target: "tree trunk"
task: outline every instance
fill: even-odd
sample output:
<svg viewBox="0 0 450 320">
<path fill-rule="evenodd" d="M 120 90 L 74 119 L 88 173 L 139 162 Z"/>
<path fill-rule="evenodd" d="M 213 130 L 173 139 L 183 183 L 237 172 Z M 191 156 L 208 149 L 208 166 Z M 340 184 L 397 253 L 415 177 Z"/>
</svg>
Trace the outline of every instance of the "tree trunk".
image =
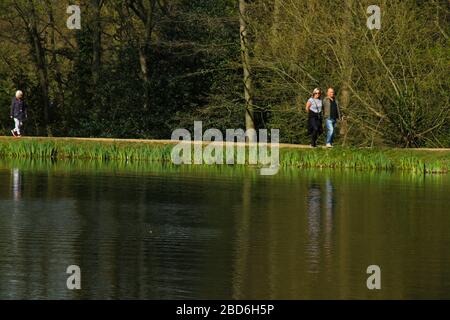
<svg viewBox="0 0 450 320">
<path fill-rule="evenodd" d="M 245 111 L 245 120 L 246 130 L 255 129 L 254 113 L 253 106 L 253 92 L 251 72 L 250 62 L 249 45 L 248 33 L 247 28 L 246 13 L 247 5 L 246 0 L 239 0 L 240 28 L 240 35 L 241 51 L 243 71 L 244 75 L 243 79 L 244 85 Z M 247 142 L 257 142 L 255 141 L 250 141 L 254 139 L 249 138 Z"/>
<path fill-rule="evenodd" d="M 52 4 L 50 0 L 46 0 L 47 7 L 50 26 L 50 36 L 52 52 L 52 64 L 54 67 L 55 74 L 55 78 L 57 85 L 57 90 L 58 92 L 56 100 L 57 100 L 58 107 L 63 111 L 65 103 L 62 74 L 61 67 L 58 61 L 56 52 L 57 48 L 56 47 L 55 28 L 55 23 Z"/>
<path fill-rule="evenodd" d="M 144 82 L 144 110 L 149 109 L 151 104 L 151 77 L 149 57 L 151 53 L 151 44 L 154 25 L 154 19 L 156 0 L 147 0 L 147 7 L 145 4 L 145 0 L 134 1 L 128 0 L 127 5 L 141 21 L 144 27 L 144 36 L 137 39 L 139 54 L 139 59 L 142 79 Z"/>
<path fill-rule="evenodd" d="M 340 95 L 340 103 L 343 114 L 346 114 L 349 108 L 350 104 L 350 98 L 351 94 L 350 87 L 351 85 L 353 72 L 352 55 L 350 44 L 350 39 L 349 41 L 348 35 L 352 34 L 353 17 L 352 13 L 353 9 L 354 0 L 345 0 L 344 6 L 345 6 L 344 13 L 345 11 L 344 22 L 341 31 L 341 35 L 340 39 L 341 43 L 342 65 L 342 83 Z M 344 138 L 343 143 L 345 145 L 347 141 L 347 135 L 348 125 L 346 125 L 342 128 Z"/>
<path fill-rule="evenodd" d="M 150 54 L 153 29 L 153 21 L 155 6 L 156 2 L 153 0 L 149 0 L 149 7 L 147 11 L 146 20 L 144 21 L 145 25 L 145 34 L 144 41 L 142 49 L 143 53 L 141 56 L 141 63 L 145 84 L 145 104 L 144 109 L 150 108 L 151 102 L 151 76 L 149 63 L 148 58 Z"/>
<path fill-rule="evenodd" d="M 37 70 L 41 92 L 42 98 L 45 125 L 48 137 L 52 135 L 51 128 L 49 121 L 49 102 L 48 89 L 49 85 L 46 58 L 45 51 L 42 45 L 41 39 L 38 31 L 37 18 L 37 14 L 35 9 L 35 5 L 33 0 L 28 0 L 30 7 L 30 21 L 28 29 L 29 34 L 32 41 L 32 45 L 34 53 L 35 62 Z"/>
<path fill-rule="evenodd" d="M 281 1 L 283 0 L 274 0 L 273 15 L 273 20 L 271 30 L 272 35 L 273 39 L 274 40 L 278 38 L 278 35 L 280 26 L 281 16 L 280 17 L 281 11 Z"/>
<path fill-rule="evenodd" d="M 97 86 L 99 80 L 101 67 L 101 53 L 102 55 L 101 48 L 102 33 L 101 18 L 101 11 L 103 4 L 103 0 L 92 0 L 93 10 L 94 11 L 93 18 L 93 37 L 92 41 L 93 47 L 93 52 L 92 71 L 94 86 Z"/>
</svg>

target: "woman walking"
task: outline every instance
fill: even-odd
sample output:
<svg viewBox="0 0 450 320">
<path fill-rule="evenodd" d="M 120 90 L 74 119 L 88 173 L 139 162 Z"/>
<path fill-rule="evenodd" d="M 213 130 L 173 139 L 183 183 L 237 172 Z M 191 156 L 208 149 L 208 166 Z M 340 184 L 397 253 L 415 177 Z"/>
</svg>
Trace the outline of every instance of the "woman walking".
<svg viewBox="0 0 450 320">
<path fill-rule="evenodd" d="M 311 98 L 307 101 L 306 106 L 306 110 L 308 113 L 308 132 L 311 137 L 311 147 L 317 147 L 317 140 L 319 136 L 323 133 L 322 120 L 322 100 L 320 99 L 321 95 L 321 90 L 317 87 L 313 92 Z"/>
<path fill-rule="evenodd" d="M 24 100 L 23 99 L 23 92 L 19 90 L 18 90 L 15 95 L 15 96 L 12 100 L 10 116 L 14 120 L 15 124 L 15 128 L 11 131 L 14 137 L 21 137 L 21 129 L 23 125 L 23 121 L 26 120 L 27 116 L 27 106 Z"/>
</svg>

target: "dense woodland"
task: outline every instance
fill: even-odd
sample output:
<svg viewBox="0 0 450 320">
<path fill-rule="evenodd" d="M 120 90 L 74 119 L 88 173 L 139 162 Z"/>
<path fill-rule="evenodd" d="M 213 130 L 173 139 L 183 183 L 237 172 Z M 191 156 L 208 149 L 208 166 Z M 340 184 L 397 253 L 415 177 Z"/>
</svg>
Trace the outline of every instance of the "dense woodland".
<svg viewBox="0 0 450 320">
<path fill-rule="evenodd" d="M 282 142 L 307 143 L 305 104 L 313 88 L 332 86 L 336 88 L 345 118 L 340 124 L 338 144 L 361 146 L 450 147 L 449 8 L 448 0 L 197 0 L 82 0 L 78 1 L 34 0 L 0 0 L 0 130 L 6 135 L 13 124 L 9 118 L 9 105 L 16 89 L 23 90 L 30 109 L 26 129 L 28 135 L 139 138 L 169 138 L 175 128 L 192 128 L 194 120 L 204 122 L 204 128 L 279 128 Z M 366 24 L 368 16 L 367 7 L 373 3 L 381 7 L 382 25 L 380 30 L 369 30 Z M 67 7 L 73 3 L 81 7 L 81 30 L 67 29 Z"/>
</svg>

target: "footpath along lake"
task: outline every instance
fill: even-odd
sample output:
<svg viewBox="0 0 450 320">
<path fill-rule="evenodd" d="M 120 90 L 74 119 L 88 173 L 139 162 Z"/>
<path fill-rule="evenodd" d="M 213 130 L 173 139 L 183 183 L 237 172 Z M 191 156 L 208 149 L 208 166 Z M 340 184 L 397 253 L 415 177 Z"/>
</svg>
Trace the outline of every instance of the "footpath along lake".
<svg viewBox="0 0 450 320">
<path fill-rule="evenodd" d="M 261 176 L 256 168 L 232 167 L 181 166 L 141 163 L 62 161 L 0 160 L 0 299 L 111 299 L 345 299 L 450 298 L 450 175 L 426 175 L 401 172 L 282 169 L 276 176 Z M 71 291 L 66 288 L 66 268 L 71 265 L 81 266 L 82 290 Z M 380 265 L 382 290 L 369 291 L 366 286 L 367 267 L 371 265 Z"/>
</svg>

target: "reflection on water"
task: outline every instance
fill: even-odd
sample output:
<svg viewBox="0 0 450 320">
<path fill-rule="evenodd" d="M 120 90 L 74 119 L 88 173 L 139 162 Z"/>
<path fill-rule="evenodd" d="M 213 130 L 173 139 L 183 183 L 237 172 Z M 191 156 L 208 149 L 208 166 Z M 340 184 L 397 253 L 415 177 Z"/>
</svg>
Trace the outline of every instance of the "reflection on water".
<svg viewBox="0 0 450 320">
<path fill-rule="evenodd" d="M 20 170 L 21 169 L 15 168 L 11 170 L 12 178 L 12 185 L 13 199 L 17 201 L 20 200 L 22 191 L 22 178 Z"/>
<path fill-rule="evenodd" d="M 327 177 L 325 184 L 325 224 L 324 231 L 325 229 L 324 242 L 324 248 L 328 252 L 327 256 L 331 256 L 332 252 L 332 241 L 333 221 L 334 213 L 335 199 L 333 195 L 334 188 L 331 180 Z"/>
<path fill-rule="evenodd" d="M 307 203 L 308 207 L 307 211 L 308 223 L 308 243 L 306 252 L 308 256 L 310 262 L 308 268 L 310 272 L 318 272 L 317 268 L 319 267 L 320 259 L 320 232 L 321 224 L 320 226 L 321 214 L 321 194 L 320 185 L 313 183 L 309 187 L 308 192 L 308 196 Z"/>
<path fill-rule="evenodd" d="M 323 185 L 315 181 L 310 183 L 307 195 L 307 208 L 308 230 L 308 244 L 306 250 L 309 262 L 308 267 L 308 271 L 312 273 L 318 273 L 321 265 L 325 261 L 321 261 L 321 250 L 323 250 L 326 257 L 330 257 L 332 254 L 332 246 L 333 214 L 334 199 L 333 194 L 333 185 L 328 177 Z"/>
<path fill-rule="evenodd" d="M 223 299 L 396 298 L 450 298 L 449 214 L 445 207 L 450 189 L 449 176 L 420 176 L 373 173 L 289 170 L 272 177 L 259 176 L 256 170 L 239 167 L 190 168 L 159 165 L 111 163 L 0 161 L 0 298 L 119 298 L 164 299 L 168 298 Z M 366 267 L 372 264 L 381 265 L 383 288 L 380 292 L 372 292 L 366 289 Z M 82 273 L 82 291 L 66 290 L 66 267 L 73 264 L 80 265 Z"/>
</svg>

